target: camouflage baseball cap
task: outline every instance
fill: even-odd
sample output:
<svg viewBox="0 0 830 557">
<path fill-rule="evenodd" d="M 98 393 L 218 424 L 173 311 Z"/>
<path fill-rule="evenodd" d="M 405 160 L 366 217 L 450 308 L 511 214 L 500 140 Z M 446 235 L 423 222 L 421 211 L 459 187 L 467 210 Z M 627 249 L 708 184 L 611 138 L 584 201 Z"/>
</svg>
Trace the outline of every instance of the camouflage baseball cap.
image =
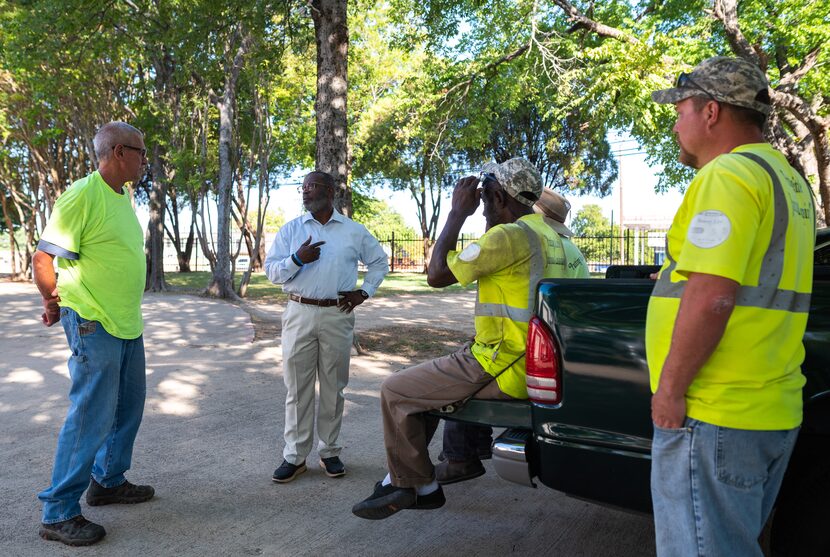
<svg viewBox="0 0 830 557">
<path fill-rule="evenodd" d="M 493 174 L 498 182 L 510 196 L 530 208 L 541 196 L 543 187 L 541 177 L 538 171 L 530 162 L 523 158 L 514 158 L 501 163 L 487 163 L 482 167 L 481 172 L 487 174 Z"/>
<path fill-rule="evenodd" d="M 675 87 L 653 92 L 651 96 L 654 101 L 661 104 L 673 104 L 693 96 L 707 97 L 717 101 L 756 110 L 767 116 L 771 110 L 767 79 L 758 66 L 746 60 L 735 58 L 718 56 L 704 60 L 689 73 L 681 73 L 676 80 Z"/>
</svg>

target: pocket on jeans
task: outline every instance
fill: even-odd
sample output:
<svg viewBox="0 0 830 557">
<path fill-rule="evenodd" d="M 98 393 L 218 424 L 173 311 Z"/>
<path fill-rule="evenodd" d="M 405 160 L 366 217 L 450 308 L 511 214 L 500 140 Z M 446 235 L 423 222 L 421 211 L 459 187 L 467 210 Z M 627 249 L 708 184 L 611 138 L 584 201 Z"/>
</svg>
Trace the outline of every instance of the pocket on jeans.
<svg viewBox="0 0 830 557">
<path fill-rule="evenodd" d="M 723 427 L 717 427 L 716 465 L 717 477 L 720 482 L 740 489 L 749 489 L 766 480 L 768 463 L 760 458 L 757 446 L 758 440 L 753 438 L 753 432 Z"/>
<path fill-rule="evenodd" d="M 688 417 L 682 428 L 664 428 L 653 424 L 654 429 L 652 441 L 652 452 L 659 452 L 664 455 L 671 454 L 677 451 L 685 451 L 688 447 L 687 441 L 692 431 Z"/>
<path fill-rule="evenodd" d="M 687 417 L 684 420 L 683 426 L 678 428 L 665 428 L 653 423 L 655 433 L 659 431 L 660 432 L 666 434 L 679 434 L 690 433 L 693 429 L 697 421 Z"/>
<path fill-rule="evenodd" d="M 93 334 L 97 331 L 98 323 L 94 321 L 86 321 L 84 322 L 80 322 L 78 326 L 78 334 L 83 337 L 84 336 L 88 336 Z"/>
</svg>

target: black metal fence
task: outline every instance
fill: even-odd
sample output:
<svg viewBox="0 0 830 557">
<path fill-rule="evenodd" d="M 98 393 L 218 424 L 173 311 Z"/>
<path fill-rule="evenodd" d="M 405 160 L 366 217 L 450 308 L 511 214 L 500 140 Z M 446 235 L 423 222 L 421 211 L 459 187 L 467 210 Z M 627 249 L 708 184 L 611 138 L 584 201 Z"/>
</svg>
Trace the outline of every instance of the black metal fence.
<svg viewBox="0 0 830 557">
<path fill-rule="evenodd" d="M 580 249 L 586 258 L 590 272 L 601 275 L 612 264 L 644 265 L 649 264 L 662 264 L 665 254 L 665 230 L 635 229 L 627 229 L 620 234 L 618 230 L 604 234 L 575 237 L 571 239 Z M 423 272 L 425 268 L 425 243 L 423 238 L 406 236 L 400 237 L 393 234 L 390 238 L 378 239 L 388 257 L 391 272 Z M 210 271 L 209 264 L 197 244 L 194 248 L 190 263 L 192 271 Z M 174 272 L 178 270 L 178 264 L 173 246 L 168 241 L 165 246 L 165 271 Z M 478 238 L 472 235 L 461 235 L 455 249 L 460 251 Z M 249 258 L 245 252 L 237 258 L 236 267 L 239 272 L 247 269 Z"/>
<path fill-rule="evenodd" d="M 641 229 L 625 229 L 621 235 L 618 230 L 612 233 L 575 237 L 571 239 L 577 246 L 586 258 L 590 272 L 603 274 L 608 267 L 613 264 L 636 265 L 661 265 L 665 257 L 665 230 Z"/>
<path fill-rule="evenodd" d="M 378 240 L 389 257 L 390 272 L 423 272 L 425 268 L 425 240 L 421 237 L 405 236 L 401 237 L 394 234 L 388 238 Z M 462 234 L 457 243 L 456 249 L 460 251 L 478 238 L 468 234 Z"/>
</svg>

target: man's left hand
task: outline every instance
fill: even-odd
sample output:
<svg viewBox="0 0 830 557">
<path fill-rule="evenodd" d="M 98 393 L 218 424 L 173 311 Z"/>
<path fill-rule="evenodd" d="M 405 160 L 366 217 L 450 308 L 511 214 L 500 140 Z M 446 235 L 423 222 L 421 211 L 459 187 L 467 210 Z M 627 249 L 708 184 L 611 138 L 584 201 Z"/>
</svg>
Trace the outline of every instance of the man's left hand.
<svg viewBox="0 0 830 557">
<path fill-rule="evenodd" d="M 349 313 L 353 311 L 355 307 L 361 304 L 365 301 L 363 295 L 360 290 L 356 290 L 352 291 L 342 291 L 338 292 L 339 297 L 338 304 L 338 308 L 343 312 Z"/>
</svg>

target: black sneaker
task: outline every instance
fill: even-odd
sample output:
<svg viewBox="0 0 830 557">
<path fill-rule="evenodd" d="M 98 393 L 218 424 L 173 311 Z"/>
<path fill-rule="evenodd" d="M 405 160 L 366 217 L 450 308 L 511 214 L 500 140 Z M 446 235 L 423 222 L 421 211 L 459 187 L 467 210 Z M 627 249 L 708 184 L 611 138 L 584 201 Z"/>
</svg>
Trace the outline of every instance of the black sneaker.
<svg viewBox="0 0 830 557">
<path fill-rule="evenodd" d="M 126 481 L 120 485 L 112 488 L 107 488 L 99 484 L 92 478 L 86 493 L 86 501 L 89 506 L 98 506 L 112 504 L 134 504 L 144 502 L 153 498 L 154 494 L 154 488 L 146 485 L 136 485 Z"/>
<path fill-rule="evenodd" d="M 81 515 L 79 515 L 68 520 L 51 524 L 42 523 L 38 533 L 43 539 L 58 541 L 70 546 L 84 546 L 91 545 L 96 543 L 105 537 L 106 533 L 105 529 L 100 525 L 90 522 Z"/>
<path fill-rule="evenodd" d="M 333 478 L 342 477 L 347 473 L 344 465 L 337 455 L 329 458 L 320 458 L 320 467 L 325 471 L 326 475 Z"/>
<path fill-rule="evenodd" d="M 275 471 L 272 477 L 272 480 L 277 483 L 286 483 L 292 481 L 300 474 L 301 474 L 307 470 L 305 460 L 299 465 L 292 464 L 284 460 L 280 466 Z"/>
<path fill-rule="evenodd" d="M 441 487 L 429 494 L 422 496 L 417 495 L 416 489 L 396 487 L 390 484 L 385 486 L 380 482 L 376 482 L 373 494 L 353 507 L 352 512 L 357 516 L 364 519 L 377 520 L 384 519 L 404 509 L 423 510 L 442 508 L 446 501 L 443 491 Z"/>
<path fill-rule="evenodd" d="M 472 479 L 483 475 L 486 471 L 480 460 L 459 461 L 446 460 L 435 466 L 435 476 L 439 484 L 446 485 Z"/>
</svg>

